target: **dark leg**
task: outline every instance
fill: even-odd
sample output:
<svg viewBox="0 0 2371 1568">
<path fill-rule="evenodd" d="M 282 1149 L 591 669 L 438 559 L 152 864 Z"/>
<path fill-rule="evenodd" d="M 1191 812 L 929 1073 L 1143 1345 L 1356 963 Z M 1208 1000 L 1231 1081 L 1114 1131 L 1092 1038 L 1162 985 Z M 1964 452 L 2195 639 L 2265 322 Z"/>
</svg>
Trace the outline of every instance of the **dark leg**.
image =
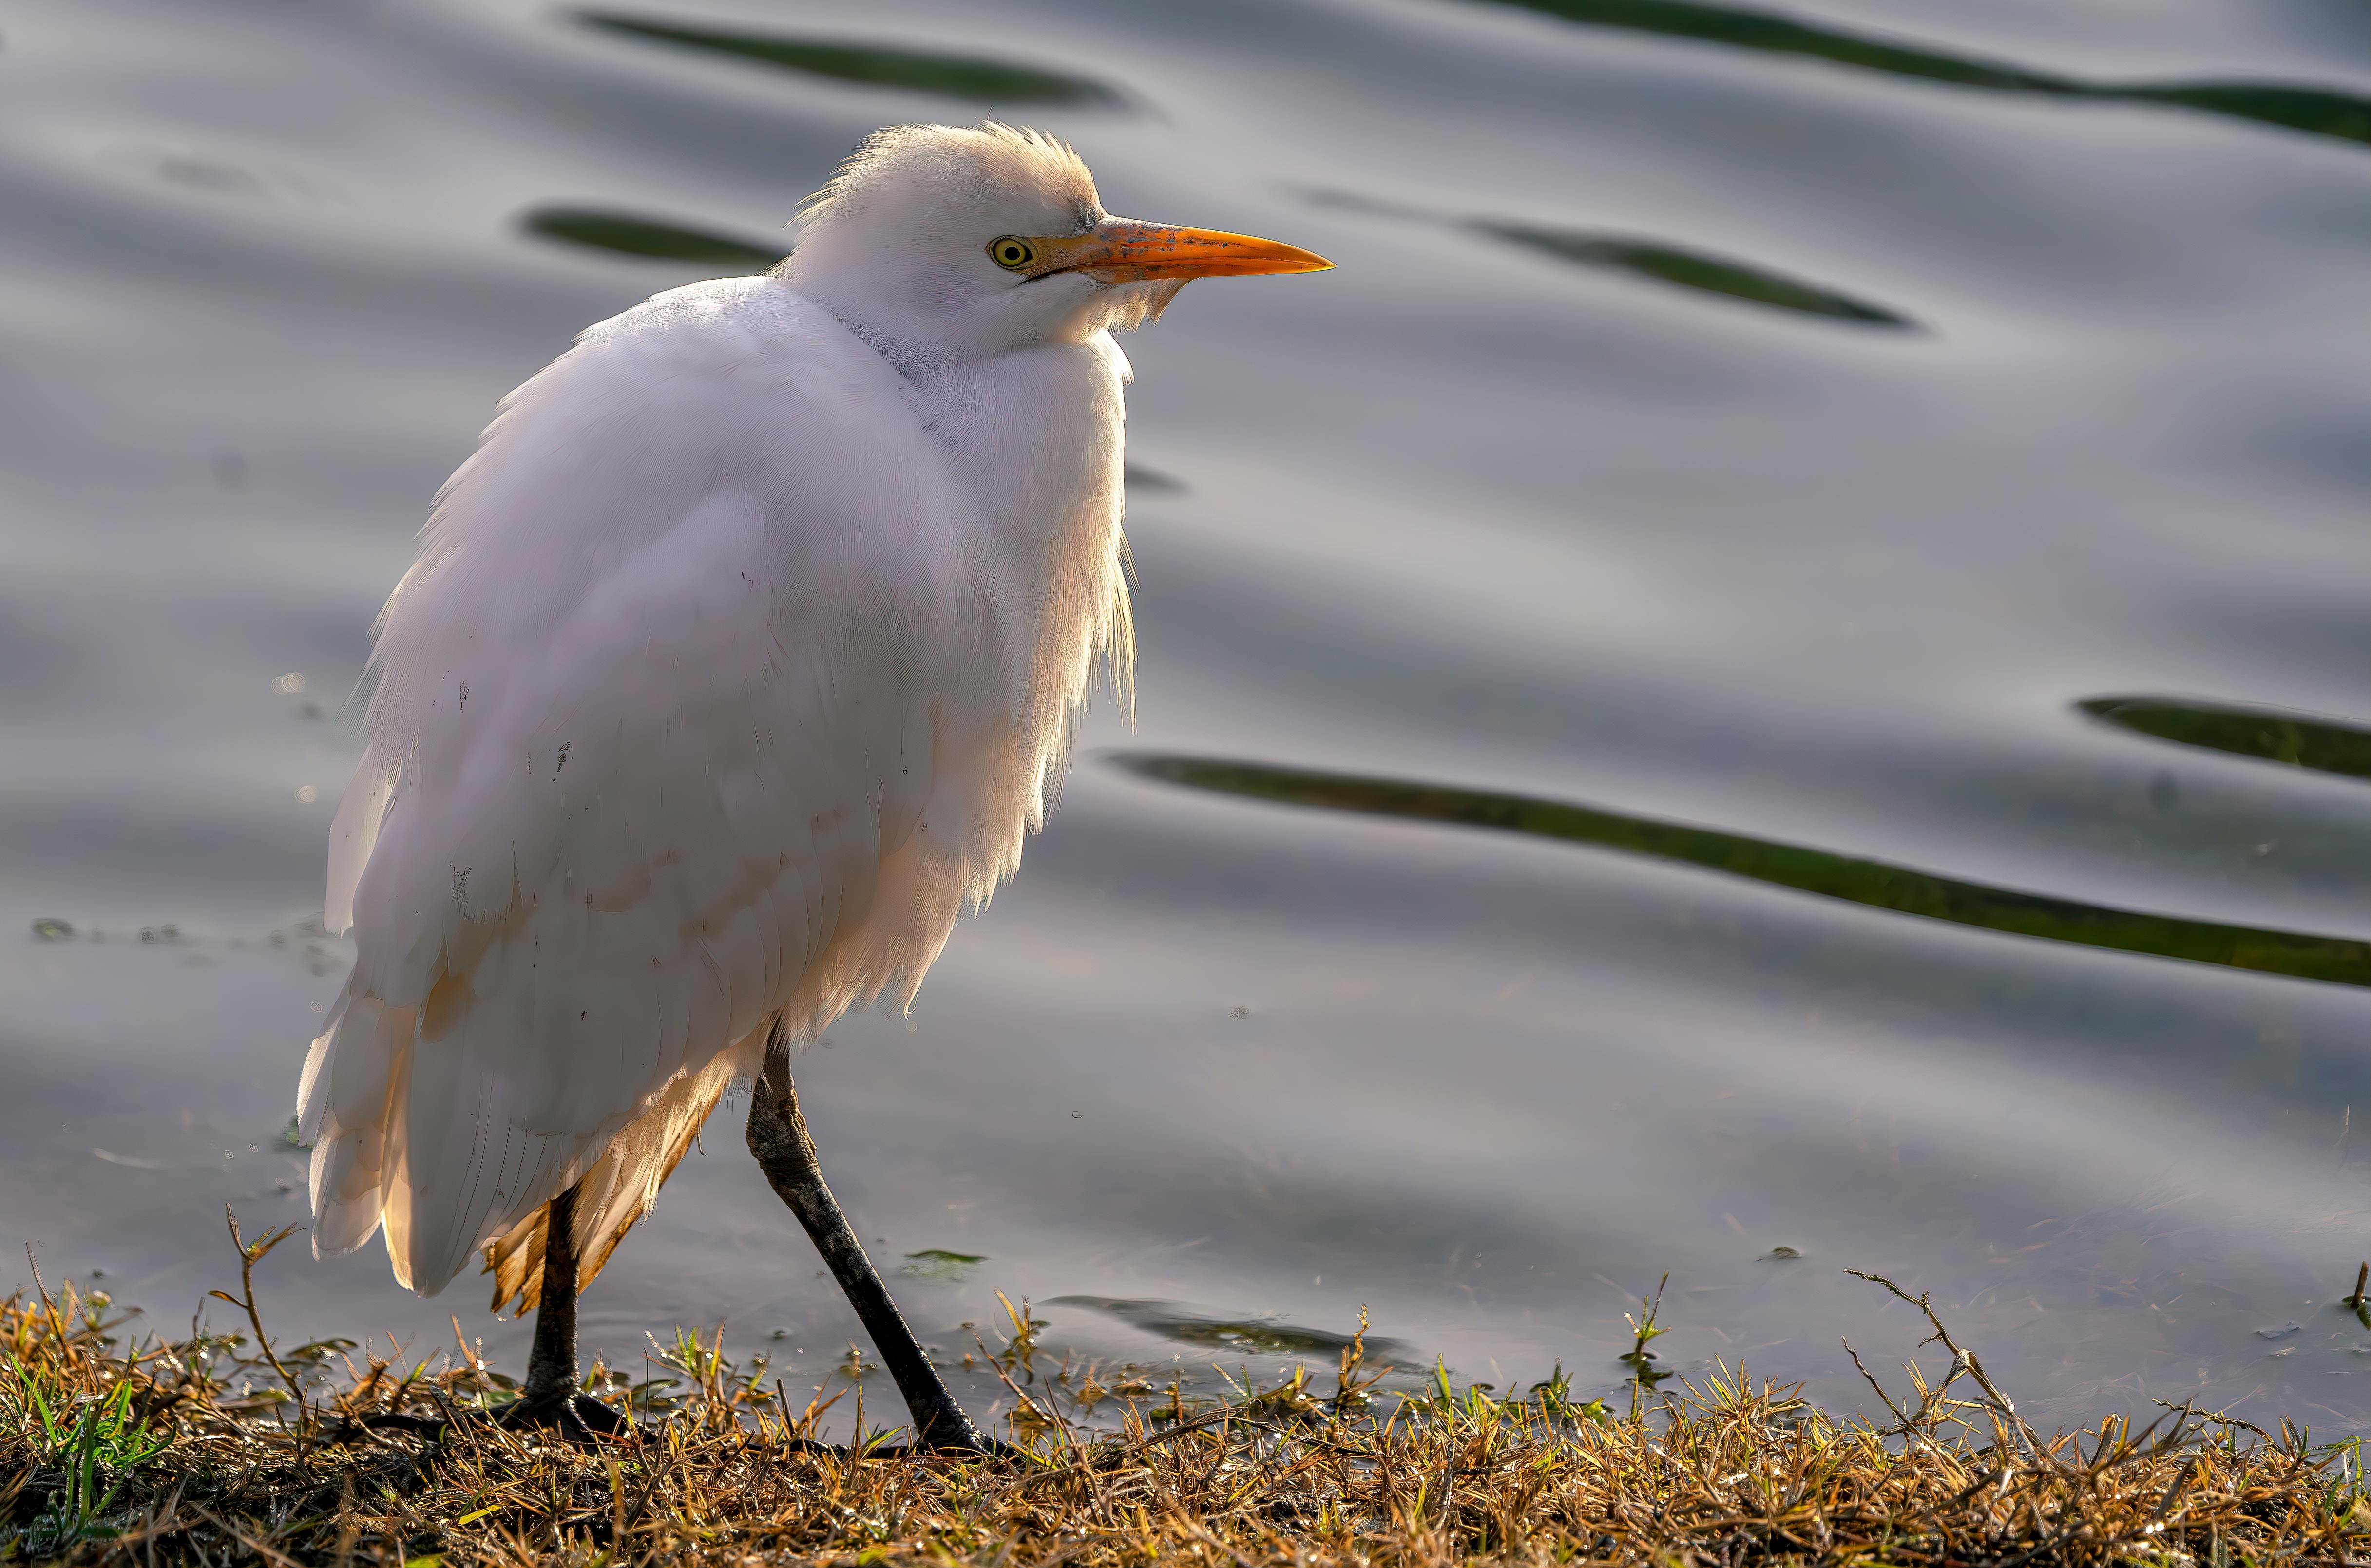
<svg viewBox="0 0 2371 1568">
<path fill-rule="evenodd" d="M 549 1201 L 546 1222 L 546 1240 L 538 1306 L 527 1377 L 523 1394 L 526 1400 L 552 1403 L 576 1391 L 578 1365 L 575 1331 L 577 1269 L 572 1226 L 578 1191 L 573 1186 Z"/>
<path fill-rule="evenodd" d="M 787 1045 L 778 1027 L 769 1040 L 762 1073 L 753 1090 L 746 1139 L 774 1190 L 802 1222 L 863 1324 L 908 1404 L 918 1449 L 986 1452 L 990 1447 L 955 1401 L 921 1349 L 823 1179 L 812 1140 L 799 1107 L 789 1069 Z"/>
<path fill-rule="evenodd" d="M 487 1423 L 511 1430 L 535 1429 L 555 1431 L 573 1443 L 590 1445 L 597 1435 L 622 1435 L 634 1431 L 629 1418 L 578 1389 L 575 1314 L 578 1265 L 572 1229 L 577 1190 L 573 1187 L 550 1201 L 538 1313 L 526 1381 L 517 1399 L 490 1412 L 469 1410 L 449 1413 L 467 1425 Z M 438 1439 L 447 1432 L 448 1421 L 399 1412 L 365 1415 L 340 1425 L 330 1438 L 343 1443 L 369 1431 L 401 1431 Z"/>
<path fill-rule="evenodd" d="M 553 1427 L 573 1439 L 586 1439 L 594 1433 L 619 1433 L 629 1429 L 627 1419 L 590 1396 L 580 1394 L 575 1328 L 578 1265 L 572 1228 L 578 1190 L 573 1186 L 551 1200 L 548 1211 L 540 1294 L 527 1378 L 519 1399 L 503 1409 L 496 1419 L 503 1426 Z"/>
</svg>

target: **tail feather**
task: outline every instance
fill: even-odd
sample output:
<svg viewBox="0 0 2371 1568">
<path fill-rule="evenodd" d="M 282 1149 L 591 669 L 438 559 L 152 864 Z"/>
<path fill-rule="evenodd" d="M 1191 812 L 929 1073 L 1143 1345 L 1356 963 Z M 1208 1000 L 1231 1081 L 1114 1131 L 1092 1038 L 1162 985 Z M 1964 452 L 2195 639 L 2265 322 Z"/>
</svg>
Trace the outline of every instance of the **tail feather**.
<svg viewBox="0 0 2371 1568">
<path fill-rule="evenodd" d="M 581 1286 L 596 1276 L 625 1232 L 653 1206 L 659 1188 L 694 1144 L 700 1128 L 736 1074 L 752 1070 L 763 1027 L 699 1070 L 677 1078 L 642 1113 L 612 1136 L 525 1132 L 505 1114 L 501 1090 L 418 1038 L 419 1009 L 391 1008 L 366 995 L 343 998 L 328 1030 L 312 1043 L 300 1089 L 299 1126 L 314 1142 L 310 1178 L 316 1257 L 348 1254 L 381 1232 L 397 1282 L 427 1296 L 437 1295 L 481 1246 L 497 1281 L 496 1310 L 512 1299 L 530 1310 L 539 1296 L 545 1216 L 549 1199 L 582 1179 L 575 1228 Z M 459 1113 L 483 1129 L 467 1170 L 414 1170 L 411 1128 L 448 1126 Z M 457 1223 L 456 1195 L 470 1190 L 494 1193 L 498 1201 L 473 1223 Z"/>
<path fill-rule="evenodd" d="M 399 1151 L 403 1096 L 409 1077 L 411 1009 L 389 1009 L 374 997 L 343 999 L 328 1030 L 313 1043 L 300 1089 L 299 1136 L 314 1142 L 309 1185 L 316 1223 L 312 1243 L 316 1257 L 341 1255 L 358 1248 L 380 1228 L 391 1160 Z"/>
<path fill-rule="evenodd" d="M 577 1257 L 580 1291 L 600 1272 L 624 1234 L 653 1207 L 659 1189 L 697 1141 L 700 1128 L 741 1067 L 742 1050 L 722 1055 L 702 1071 L 677 1079 L 643 1115 L 615 1137 L 582 1179 L 572 1233 Z M 521 1316 L 538 1307 L 549 1209 L 548 1202 L 484 1248 L 485 1272 L 495 1276 L 492 1310 L 500 1313 L 514 1304 Z"/>
</svg>

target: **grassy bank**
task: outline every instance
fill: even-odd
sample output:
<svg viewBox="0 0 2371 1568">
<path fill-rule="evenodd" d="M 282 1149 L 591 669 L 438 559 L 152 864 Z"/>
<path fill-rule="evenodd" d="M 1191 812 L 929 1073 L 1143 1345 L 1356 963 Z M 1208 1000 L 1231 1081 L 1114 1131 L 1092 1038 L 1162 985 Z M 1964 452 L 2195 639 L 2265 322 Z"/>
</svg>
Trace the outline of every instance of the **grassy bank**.
<svg viewBox="0 0 2371 1568">
<path fill-rule="evenodd" d="M 2371 1558 L 2371 1505 L 2362 1494 L 2359 1450 L 2185 1409 L 2043 1439 L 1932 1316 L 1926 1371 L 1870 1379 L 1891 1412 L 1882 1424 L 1833 1420 L 1781 1389 L 1721 1373 L 1695 1383 L 1654 1372 L 1642 1330 L 1627 1409 L 1572 1401 L 1559 1378 L 1509 1396 L 1437 1377 L 1427 1398 L 1378 1394 L 1360 1339 L 1331 1378 L 1297 1378 L 1213 1403 L 1035 1361 L 1025 1310 L 994 1363 L 1010 1386 L 1012 1457 L 965 1461 L 828 1449 L 814 1437 L 834 1402 L 891 1397 L 877 1380 L 802 1404 L 692 1334 L 661 1355 L 667 1376 L 631 1386 L 596 1367 L 595 1385 L 631 1406 L 644 1435 L 593 1452 L 525 1439 L 468 1418 L 509 1397 L 510 1383 L 461 1350 L 421 1366 L 391 1365 L 346 1342 L 274 1348 L 248 1297 L 226 1297 L 250 1331 L 172 1343 L 128 1340 L 104 1297 L 32 1289 L 0 1304 L 0 1561 L 154 1563 L 719 1563 L 752 1561 L 1042 1563 L 1441 1563 L 1467 1562 L 2030 1563 L 2341 1562 Z"/>
</svg>

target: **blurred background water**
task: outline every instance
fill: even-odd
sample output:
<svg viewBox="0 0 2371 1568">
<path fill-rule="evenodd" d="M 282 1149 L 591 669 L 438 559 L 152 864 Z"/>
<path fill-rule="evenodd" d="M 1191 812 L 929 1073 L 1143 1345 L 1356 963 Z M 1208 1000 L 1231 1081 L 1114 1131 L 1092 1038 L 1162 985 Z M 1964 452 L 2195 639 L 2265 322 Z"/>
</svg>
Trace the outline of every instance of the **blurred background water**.
<svg viewBox="0 0 2371 1568">
<path fill-rule="evenodd" d="M 1811 0 L 1783 14 L 1666 0 L 1197 0 L 1196 5 L 649 0 L 599 12 L 530 3 L 36 0 L 11 9 L 0 65 L 0 1246 L 177 1324 L 235 1270 L 219 1219 L 301 1220 L 302 1155 L 283 1143 L 300 1057 L 346 957 L 318 928 L 325 828 L 359 747 L 342 706 L 429 498 L 505 392 L 593 322 L 668 285 L 759 267 L 792 243 L 784 220 L 864 132 L 902 120 L 1024 119 L 1075 140 L 1118 213 L 1278 236 L 1336 259 L 1324 278 L 1198 285 L 1128 348 L 1140 674 L 1137 714 L 1095 708 L 1053 824 L 987 918 L 962 926 L 911 1016 L 849 1019 L 797 1066 L 832 1180 L 927 1337 L 955 1354 L 1026 1296 L 1053 1351 L 1213 1384 L 1216 1366 L 1265 1380 L 1371 1313 L 1405 1364 L 1518 1387 L 1562 1364 L 1583 1393 L 1618 1386 L 1625 1311 L 1669 1273 L 1661 1365 L 1798 1378 L 1839 1410 L 1866 1399 L 1837 1336 L 1881 1366 L 1911 1350 L 1914 1320 L 1844 1268 L 1885 1272 L 1933 1300 L 2044 1425 L 2182 1398 L 2331 1429 L 2371 1425 L 2371 1332 L 2338 1304 L 2371 1245 L 2371 38 L 2353 0 L 2085 6 Z M 744 1153 L 732 1103 L 585 1300 L 588 1347 L 636 1366 L 649 1331 L 715 1322 L 803 1388 L 824 1383 L 857 1327 Z M 449 1344 L 448 1316 L 515 1371 L 526 1330 L 488 1319 L 470 1279 L 430 1302 L 397 1291 L 376 1245 L 344 1261 L 275 1257 L 260 1288 L 283 1331 Z"/>
</svg>

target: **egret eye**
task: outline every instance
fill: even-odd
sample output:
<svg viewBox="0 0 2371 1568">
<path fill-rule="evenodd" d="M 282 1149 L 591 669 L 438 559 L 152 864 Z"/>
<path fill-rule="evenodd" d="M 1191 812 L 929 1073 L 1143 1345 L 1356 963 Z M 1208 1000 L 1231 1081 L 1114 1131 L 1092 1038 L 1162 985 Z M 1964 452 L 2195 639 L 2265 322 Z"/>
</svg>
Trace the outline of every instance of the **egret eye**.
<svg viewBox="0 0 2371 1568">
<path fill-rule="evenodd" d="M 1031 242 L 1018 236 L 1005 236 L 991 241 L 987 250 L 997 265 L 1010 271 L 1017 271 L 1029 265 L 1036 259 L 1036 248 Z"/>
</svg>

